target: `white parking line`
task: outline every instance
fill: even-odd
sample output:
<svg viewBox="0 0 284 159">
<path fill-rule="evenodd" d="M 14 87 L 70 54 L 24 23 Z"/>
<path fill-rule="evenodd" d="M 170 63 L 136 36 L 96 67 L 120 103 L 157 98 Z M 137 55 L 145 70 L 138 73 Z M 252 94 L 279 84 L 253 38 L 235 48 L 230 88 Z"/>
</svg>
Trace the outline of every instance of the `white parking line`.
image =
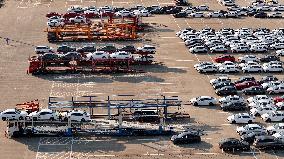
<svg viewBox="0 0 284 159">
<path fill-rule="evenodd" d="M 220 124 L 224 126 L 229 126 L 233 124 Z"/>
<path fill-rule="evenodd" d="M 106 155 L 93 155 L 91 156 L 98 157 L 115 157 L 115 155 L 110 155 L 104 154 Z"/>
<path fill-rule="evenodd" d="M 181 92 L 163 92 L 161 93 L 168 94 L 177 94 Z"/>
<path fill-rule="evenodd" d="M 174 83 L 158 83 L 161 85 L 172 85 Z"/>
<path fill-rule="evenodd" d="M 175 36 L 171 37 L 162 37 L 160 38 L 166 39 L 170 39 L 179 38 Z"/>
<path fill-rule="evenodd" d="M 151 154 L 150 154 L 147 153 L 142 155 L 146 156 L 164 156 L 164 154 Z"/>
<path fill-rule="evenodd" d="M 190 62 L 195 60 L 175 60 L 178 62 Z"/>
<path fill-rule="evenodd" d="M 219 153 L 213 153 L 207 152 L 209 153 L 204 152 L 206 153 L 193 153 L 196 155 L 217 155 Z"/>
</svg>

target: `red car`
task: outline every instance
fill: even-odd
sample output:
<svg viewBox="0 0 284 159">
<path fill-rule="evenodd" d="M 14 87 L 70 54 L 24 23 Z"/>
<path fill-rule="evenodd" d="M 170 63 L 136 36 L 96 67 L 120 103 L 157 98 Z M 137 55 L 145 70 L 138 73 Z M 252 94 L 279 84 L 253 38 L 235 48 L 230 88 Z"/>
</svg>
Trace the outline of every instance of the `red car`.
<svg viewBox="0 0 284 159">
<path fill-rule="evenodd" d="M 220 56 L 215 58 L 215 62 L 220 63 L 224 63 L 222 62 L 228 61 L 235 62 L 235 57 L 230 55 L 222 55 Z"/>
<path fill-rule="evenodd" d="M 51 18 L 49 17 L 56 16 L 61 16 L 59 13 L 55 12 L 51 12 L 47 14 L 46 13 L 46 17 Z"/>
<path fill-rule="evenodd" d="M 258 82 L 254 81 L 246 81 L 241 83 L 235 84 L 236 89 L 239 90 L 240 90 L 254 86 L 260 86 L 260 84 Z"/>
<path fill-rule="evenodd" d="M 278 96 L 273 99 L 275 103 L 282 102 L 284 102 L 284 95 L 282 96 Z"/>
<path fill-rule="evenodd" d="M 70 18 L 73 18 L 77 16 L 80 16 L 81 14 L 74 12 L 69 12 L 65 14 L 64 13 L 63 18 L 68 18 L 66 19 Z"/>
</svg>

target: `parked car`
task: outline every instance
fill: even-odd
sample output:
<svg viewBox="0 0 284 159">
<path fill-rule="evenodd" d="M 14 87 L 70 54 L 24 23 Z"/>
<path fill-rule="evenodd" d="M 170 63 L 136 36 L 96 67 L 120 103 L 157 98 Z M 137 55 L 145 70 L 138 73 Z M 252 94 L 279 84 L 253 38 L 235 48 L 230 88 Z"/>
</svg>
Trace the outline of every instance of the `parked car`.
<svg viewBox="0 0 284 159">
<path fill-rule="evenodd" d="M 55 20 L 51 20 L 47 22 L 47 26 L 52 27 L 62 27 L 66 24 L 62 21 Z"/>
<path fill-rule="evenodd" d="M 280 61 L 280 58 L 278 56 L 270 55 L 266 55 L 264 57 L 260 58 L 260 61 L 263 62 L 278 61 Z"/>
<path fill-rule="evenodd" d="M 234 83 L 230 82 L 220 82 L 222 83 L 218 83 L 214 85 L 213 86 L 214 89 L 219 89 L 226 86 L 235 86 Z"/>
<path fill-rule="evenodd" d="M 235 87 L 231 86 L 226 86 L 224 87 L 223 87 L 219 89 L 218 89 L 215 91 L 217 95 L 221 96 L 232 95 L 236 95 L 237 93 L 237 89 Z"/>
<path fill-rule="evenodd" d="M 37 112 L 33 112 L 27 115 L 27 118 L 30 120 L 36 121 L 39 120 L 58 120 L 59 118 L 58 119 L 58 114 L 50 109 L 43 109 Z"/>
<path fill-rule="evenodd" d="M 235 57 L 230 55 L 222 55 L 218 57 L 217 56 L 214 60 L 216 61 L 214 62 L 220 63 L 224 63 L 222 62 L 228 61 L 235 62 Z"/>
<path fill-rule="evenodd" d="M 280 49 L 282 50 L 277 50 L 276 52 L 276 56 L 284 56 L 284 49 Z"/>
<path fill-rule="evenodd" d="M 275 138 L 276 137 L 266 135 L 264 136 L 259 136 L 255 137 L 255 142 L 254 140 L 253 146 L 258 149 L 264 150 L 265 148 L 265 150 L 270 149 L 283 149 L 284 147 L 284 142 Z"/>
<path fill-rule="evenodd" d="M 266 93 L 265 89 L 264 89 L 260 86 L 251 86 L 253 87 L 245 88 L 242 92 L 246 95 L 258 95 L 265 94 Z"/>
<path fill-rule="evenodd" d="M 263 127 L 257 124 L 247 124 L 247 125 L 236 128 L 238 129 L 236 130 L 239 135 L 242 135 L 247 134 L 253 132 L 266 132 L 266 129 Z"/>
<path fill-rule="evenodd" d="M 277 122 L 281 121 L 284 122 L 284 112 L 278 111 L 271 111 L 273 112 L 268 112 L 264 114 L 261 115 L 261 118 L 266 122 L 274 122 L 278 121 Z"/>
<path fill-rule="evenodd" d="M 256 72 L 261 73 L 263 70 L 261 66 L 259 65 L 246 65 L 248 66 L 244 66 L 242 69 L 243 72 L 245 73 L 249 73 Z"/>
<path fill-rule="evenodd" d="M 81 53 L 90 52 L 95 52 L 96 51 L 96 47 L 94 46 L 87 45 L 85 46 L 84 46 L 80 48 L 79 47 L 76 51 Z"/>
<path fill-rule="evenodd" d="M 48 46 L 36 46 L 35 48 L 35 52 L 38 54 L 46 53 L 53 52 L 52 48 Z"/>
<path fill-rule="evenodd" d="M 196 46 L 194 47 L 189 49 L 190 52 L 193 53 L 207 53 L 208 51 L 208 49 L 204 46 Z"/>
<path fill-rule="evenodd" d="M 266 72 L 283 72 L 283 68 L 282 65 L 265 65 L 267 66 L 263 66 L 263 71 Z"/>
<path fill-rule="evenodd" d="M 11 120 L 24 120 L 28 114 L 26 113 L 28 112 L 23 111 L 19 111 L 15 109 L 7 109 L 4 111 L 0 112 L 0 117 L 2 121 Z"/>
<path fill-rule="evenodd" d="M 212 79 L 210 80 L 210 84 L 213 85 L 217 83 L 224 82 L 231 82 L 231 79 L 229 77 L 225 76 L 222 76 L 215 79 Z"/>
<path fill-rule="evenodd" d="M 117 50 L 117 48 L 116 47 L 111 45 L 106 45 L 108 46 L 104 46 L 97 49 L 97 51 L 104 51 L 110 53 L 116 52 Z"/>
<path fill-rule="evenodd" d="M 194 98 L 190 100 L 190 103 L 196 106 L 212 106 L 217 104 L 217 100 L 213 97 L 207 96 L 201 96 Z"/>
<path fill-rule="evenodd" d="M 141 47 L 139 47 L 138 46 L 137 51 L 144 52 L 155 53 L 156 52 L 156 48 L 153 46 L 149 45 L 145 45 Z"/>
<path fill-rule="evenodd" d="M 253 108 L 250 110 L 250 114 L 251 114 L 255 116 L 259 116 L 260 114 L 260 116 L 266 113 L 273 112 L 271 111 L 275 111 L 278 109 L 275 107 L 267 106 L 264 106 L 260 107 Z"/>
<path fill-rule="evenodd" d="M 135 53 L 136 52 L 136 48 L 132 45 L 127 45 L 123 46 L 117 49 L 117 51 L 124 51 L 132 53 Z"/>
<path fill-rule="evenodd" d="M 284 93 L 284 84 L 280 84 L 282 85 L 278 85 L 273 87 L 268 88 L 267 91 L 269 94 L 279 94 Z"/>
<path fill-rule="evenodd" d="M 237 73 L 241 70 L 236 66 L 221 66 L 223 67 L 219 67 L 219 72 L 222 73 Z"/>
<path fill-rule="evenodd" d="M 171 141 L 175 144 L 185 144 L 196 143 L 201 142 L 201 137 L 199 135 L 189 132 L 184 132 L 177 135 L 173 135 L 171 138 Z"/>
<path fill-rule="evenodd" d="M 57 52 L 61 52 L 64 53 L 76 51 L 76 48 L 74 47 L 69 46 L 65 45 L 60 45 L 62 46 L 58 46 L 57 51 Z"/>
<path fill-rule="evenodd" d="M 243 76 L 241 77 L 233 83 L 237 84 L 242 83 L 248 81 L 255 81 L 255 78 L 251 76 Z"/>
<path fill-rule="evenodd" d="M 281 132 L 284 132 L 284 123 L 278 123 L 267 127 L 266 129 L 269 134 L 273 134 Z"/>
<path fill-rule="evenodd" d="M 87 19 L 83 16 L 75 16 L 74 18 L 70 18 L 69 21 L 69 22 L 74 23 L 87 23 Z"/>
<path fill-rule="evenodd" d="M 221 103 L 235 102 L 245 102 L 244 98 L 240 96 L 236 95 L 228 95 L 230 96 L 223 97 L 219 99 L 219 103 L 220 103 L 223 104 Z"/>
<path fill-rule="evenodd" d="M 52 61 L 50 62 L 57 60 L 58 60 L 62 57 L 60 55 L 53 53 L 45 53 L 39 56 L 38 57 L 39 60 L 46 61 Z"/>
<path fill-rule="evenodd" d="M 175 18 L 184 18 L 188 16 L 189 15 L 185 12 L 180 12 L 173 15 Z"/>
<path fill-rule="evenodd" d="M 217 66 L 213 65 L 214 66 L 207 65 L 206 66 L 202 66 L 197 68 L 196 70 L 201 73 L 215 72 L 219 71 L 218 70 Z"/>
<path fill-rule="evenodd" d="M 228 139 L 224 139 L 219 142 L 219 148 L 223 150 L 224 151 L 237 151 L 250 150 L 250 146 L 249 143 L 242 141 L 239 140 L 234 138 L 226 138 Z"/>
<path fill-rule="evenodd" d="M 250 124 L 254 122 L 255 122 L 255 117 L 250 115 L 249 113 L 237 113 L 239 114 L 234 114 L 230 116 L 227 118 L 228 122 L 233 124 L 240 123 L 246 123 Z"/>
<path fill-rule="evenodd" d="M 238 90 L 242 90 L 246 88 L 248 88 L 254 86 L 260 86 L 260 84 L 258 82 L 254 81 L 243 81 L 245 82 L 235 84 L 236 89 Z"/>
<path fill-rule="evenodd" d="M 240 136 L 240 138 L 241 140 L 249 143 L 250 144 L 252 144 L 254 142 L 255 138 L 255 137 L 260 136 L 267 135 L 267 133 L 265 132 L 250 132 L 252 133 L 245 134 Z"/>
<path fill-rule="evenodd" d="M 120 52 L 115 52 L 110 54 L 110 58 L 117 59 L 132 59 L 133 58 L 132 54 L 124 51 L 118 51 Z"/>
</svg>

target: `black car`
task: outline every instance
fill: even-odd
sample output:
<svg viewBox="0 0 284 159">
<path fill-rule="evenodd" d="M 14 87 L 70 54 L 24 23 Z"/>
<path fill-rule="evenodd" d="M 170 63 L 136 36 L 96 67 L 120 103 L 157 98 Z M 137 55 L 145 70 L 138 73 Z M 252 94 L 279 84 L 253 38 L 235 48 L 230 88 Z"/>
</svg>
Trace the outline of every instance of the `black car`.
<svg viewBox="0 0 284 159">
<path fill-rule="evenodd" d="M 228 139 L 224 139 L 219 142 L 219 148 L 223 150 L 224 151 L 235 151 L 240 150 L 238 151 L 246 150 L 250 150 L 250 147 L 249 143 L 245 142 L 246 141 L 241 141 L 237 139 L 233 138 L 226 138 Z"/>
<path fill-rule="evenodd" d="M 242 83 L 246 81 L 255 81 L 255 78 L 251 76 L 242 76 L 244 77 L 240 77 L 237 81 L 234 82 L 235 84 Z"/>
<path fill-rule="evenodd" d="M 245 103 L 243 102 L 230 102 L 226 103 L 222 103 L 221 105 L 221 109 L 224 111 L 232 111 L 245 110 L 247 108 Z"/>
<path fill-rule="evenodd" d="M 62 60 L 66 60 L 69 61 L 74 60 L 79 61 L 77 60 L 82 60 L 82 55 L 80 53 L 76 52 L 69 52 L 65 54 L 61 57 Z"/>
<path fill-rule="evenodd" d="M 255 148 L 260 149 L 283 149 L 284 147 L 284 142 L 275 138 L 275 137 L 267 135 L 262 135 L 264 136 L 257 136 L 256 135 L 255 140 L 253 144 Z"/>
<path fill-rule="evenodd" d="M 46 61 L 50 61 L 59 60 L 60 58 L 61 57 L 57 54 L 53 53 L 47 53 L 43 54 L 39 56 L 38 57 L 39 60 Z"/>
<path fill-rule="evenodd" d="M 167 14 L 175 14 L 181 12 L 181 10 L 184 8 L 180 7 L 173 7 L 175 8 L 171 8 L 167 10 L 166 11 Z"/>
<path fill-rule="evenodd" d="M 255 137 L 260 136 L 267 135 L 267 133 L 263 132 L 252 132 L 250 133 L 241 135 L 240 139 L 243 141 L 245 141 L 251 144 L 254 142 L 255 138 Z"/>
<path fill-rule="evenodd" d="M 270 31 L 270 29 L 266 28 L 257 28 L 253 31 L 256 32 L 262 32 L 269 33 Z"/>
<path fill-rule="evenodd" d="M 57 52 L 61 52 L 64 53 L 76 51 L 76 48 L 74 47 L 69 46 L 65 45 L 62 45 L 57 48 Z"/>
<path fill-rule="evenodd" d="M 260 83 L 264 83 L 272 81 L 278 81 L 278 78 L 274 76 L 270 75 L 268 76 L 266 76 L 262 77 L 260 81 L 258 82 Z"/>
<path fill-rule="evenodd" d="M 236 95 L 237 93 L 237 89 L 233 86 L 226 86 L 222 88 L 216 90 L 216 94 L 220 96 L 227 95 Z"/>
<path fill-rule="evenodd" d="M 175 18 L 183 18 L 187 17 L 187 13 L 185 12 L 180 12 L 173 15 Z"/>
<path fill-rule="evenodd" d="M 132 45 L 125 45 L 127 46 L 123 46 L 117 49 L 119 51 L 124 51 L 132 53 L 136 52 L 136 48 Z"/>
<path fill-rule="evenodd" d="M 275 61 L 280 61 L 280 57 L 272 55 L 267 55 L 263 57 L 259 60 L 262 62 L 266 62 Z"/>
<path fill-rule="evenodd" d="M 117 48 L 115 46 L 109 45 L 108 46 L 104 46 L 100 48 L 96 49 L 99 51 L 112 52 L 110 53 L 115 52 L 116 52 Z"/>
<path fill-rule="evenodd" d="M 243 93 L 246 95 L 261 95 L 266 93 L 265 89 L 264 89 L 260 86 L 254 86 L 247 88 L 243 90 Z"/>
<path fill-rule="evenodd" d="M 171 141 L 175 144 L 185 144 L 196 143 L 201 142 L 201 138 L 200 135 L 196 134 L 197 133 L 188 132 L 184 132 L 177 135 L 174 135 L 171 137 Z"/>
<path fill-rule="evenodd" d="M 234 86 L 235 84 L 231 82 L 220 82 L 222 83 L 218 83 L 214 85 L 213 86 L 214 89 L 219 89 L 226 86 Z"/>
<path fill-rule="evenodd" d="M 267 13 L 263 12 L 258 12 L 254 14 L 254 17 L 257 18 L 267 18 Z"/>
<path fill-rule="evenodd" d="M 86 52 L 95 52 L 96 51 L 96 47 L 94 46 L 84 46 L 82 47 L 77 49 L 77 52 L 83 53 Z"/>
</svg>

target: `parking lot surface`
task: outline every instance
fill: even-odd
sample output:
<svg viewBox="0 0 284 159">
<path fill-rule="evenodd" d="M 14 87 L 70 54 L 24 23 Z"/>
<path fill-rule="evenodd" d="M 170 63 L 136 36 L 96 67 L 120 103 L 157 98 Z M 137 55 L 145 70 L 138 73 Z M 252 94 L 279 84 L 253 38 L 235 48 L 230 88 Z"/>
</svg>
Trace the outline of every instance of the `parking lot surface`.
<svg viewBox="0 0 284 159">
<path fill-rule="evenodd" d="M 0 130 L 1 158 L 18 159 L 45 159 L 58 158 L 65 159 L 70 158 L 74 159 L 85 158 L 119 158 L 123 159 L 130 158 L 232 158 L 278 159 L 284 158 L 284 151 L 261 151 L 253 148 L 250 152 L 224 153 L 218 148 L 218 143 L 222 138 L 239 137 L 235 131 L 237 126 L 228 124 L 226 120 L 230 113 L 221 111 L 219 107 L 196 107 L 187 104 L 190 99 L 202 95 L 216 96 L 209 82 L 210 79 L 219 77 L 215 74 L 201 75 L 192 66 L 197 63 L 203 61 L 211 61 L 219 54 L 201 54 L 195 55 L 190 53 L 185 45 L 175 34 L 179 30 L 187 27 L 191 27 L 198 30 L 207 27 L 218 29 L 226 27 L 237 29 L 242 27 L 253 28 L 264 27 L 272 29 L 283 27 L 284 19 L 259 19 L 248 17 L 237 19 L 229 19 L 183 18 L 177 19 L 170 15 L 154 15 L 143 19 L 143 23 L 148 23 L 153 27 L 153 31 L 143 33 L 141 41 L 129 42 L 110 42 L 117 45 L 131 44 L 138 46 L 149 44 L 156 46 L 157 50 L 155 57 L 156 61 L 163 63 L 151 65 L 141 69 L 147 73 L 137 74 L 101 74 L 85 75 L 81 74 L 61 75 L 57 74 L 40 76 L 33 76 L 25 73 L 28 66 L 28 57 L 34 55 L 34 45 L 49 45 L 55 48 L 56 44 L 49 44 L 46 37 L 46 19 L 45 14 L 52 11 L 63 13 L 69 6 L 74 5 L 88 6 L 92 5 L 99 6 L 110 5 L 127 7 L 139 4 L 144 6 L 157 5 L 174 5 L 171 0 L 90 0 L 8 0 L 3 8 L 0 8 L 0 37 L 8 37 L 12 40 L 8 46 L 4 39 L 0 38 L 0 78 L 1 110 L 13 107 L 17 103 L 38 98 L 43 107 L 47 107 L 47 100 L 49 96 L 68 97 L 74 96 L 95 95 L 105 99 L 107 95 L 126 94 L 133 94 L 140 98 L 154 98 L 162 95 L 171 96 L 175 95 L 180 97 L 184 104 L 181 111 L 190 114 L 192 127 L 204 129 L 207 135 L 202 136 L 202 142 L 198 144 L 179 146 L 172 144 L 169 137 L 125 137 L 117 138 L 107 137 L 77 138 L 40 137 L 36 138 L 8 139 L 4 137 L 5 123 L 1 121 Z M 191 2 L 195 5 L 205 4 L 214 10 L 225 9 L 225 7 L 218 4 L 216 0 L 200 0 Z M 236 0 L 237 4 L 245 6 L 249 1 Z M 233 79 L 237 79 L 244 74 L 228 75 Z M 75 46 L 81 46 L 85 43 L 66 43 Z M 259 79 L 267 73 L 252 75 Z M 273 74 L 283 81 L 283 74 Z M 108 42 L 93 42 L 98 46 Z M 236 58 L 243 54 L 235 54 Z M 284 0 L 278 1 L 284 4 Z"/>
</svg>

